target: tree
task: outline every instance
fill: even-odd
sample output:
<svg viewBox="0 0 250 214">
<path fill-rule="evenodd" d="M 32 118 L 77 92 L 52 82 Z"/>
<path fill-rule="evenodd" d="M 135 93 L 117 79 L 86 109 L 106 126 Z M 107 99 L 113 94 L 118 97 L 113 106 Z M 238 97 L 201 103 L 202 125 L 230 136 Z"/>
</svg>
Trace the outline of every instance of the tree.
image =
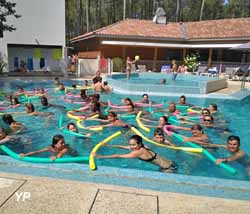
<svg viewBox="0 0 250 214">
<path fill-rule="evenodd" d="M 8 0 L 0 0 L 0 38 L 3 37 L 3 32 L 6 31 L 12 32 L 13 31 L 17 29 L 12 25 L 8 25 L 7 22 L 7 17 L 12 15 L 16 18 L 22 17 L 20 15 L 16 14 L 16 10 L 14 9 L 16 5 L 16 3 L 12 3 L 7 1 Z"/>
<path fill-rule="evenodd" d="M 201 21 L 202 20 L 203 12 L 204 8 L 205 0 L 202 0 L 201 8 L 200 12 L 200 16 L 199 20 Z"/>
<path fill-rule="evenodd" d="M 179 22 L 180 21 L 180 17 L 181 5 L 181 0 L 177 0 L 176 3 L 176 22 Z"/>
</svg>

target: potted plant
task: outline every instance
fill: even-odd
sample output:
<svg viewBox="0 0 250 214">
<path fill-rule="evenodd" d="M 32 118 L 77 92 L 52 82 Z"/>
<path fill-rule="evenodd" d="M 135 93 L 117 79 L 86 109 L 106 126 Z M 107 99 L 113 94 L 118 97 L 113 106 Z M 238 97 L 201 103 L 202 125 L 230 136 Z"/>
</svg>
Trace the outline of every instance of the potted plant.
<svg viewBox="0 0 250 214">
<path fill-rule="evenodd" d="M 188 70 L 188 71 L 193 72 L 196 70 L 199 65 L 198 58 L 199 60 L 199 55 L 197 52 L 196 54 L 192 53 L 190 54 L 188 54 L 184 59 L 184 63 Z"/>
</svg>

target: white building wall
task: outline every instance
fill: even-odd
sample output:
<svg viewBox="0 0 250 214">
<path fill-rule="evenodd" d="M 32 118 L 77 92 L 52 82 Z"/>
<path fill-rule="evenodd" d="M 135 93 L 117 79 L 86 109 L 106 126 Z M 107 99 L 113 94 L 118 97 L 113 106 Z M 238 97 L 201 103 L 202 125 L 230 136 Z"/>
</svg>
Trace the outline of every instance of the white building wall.
<svg viewBox="0 0 250 214">
<path fill-rule="evenodd" d="M 65 0 L 10 0 L 17 3 L 15 8 L 17 12 L 21 17 L 17 19 L 10 17 L 8 20 L 8 24 L 13 24 L 17 31 L 9 32 L 4 32 L 4 37 L 0 39 L 0 51 L 7 60 L 8 54 L 7 44 L 11 44 L 34 45 L 40 45 L 65 46 Z"/>
</svg>

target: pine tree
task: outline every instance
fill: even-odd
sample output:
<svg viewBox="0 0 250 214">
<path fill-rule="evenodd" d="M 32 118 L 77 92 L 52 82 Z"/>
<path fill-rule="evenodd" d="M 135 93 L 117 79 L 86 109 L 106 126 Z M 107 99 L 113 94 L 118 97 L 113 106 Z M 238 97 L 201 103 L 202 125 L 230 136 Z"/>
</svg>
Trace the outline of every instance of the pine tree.
<svg viewBox="0 0 250 214">
<path fill-rule="evenodd" d="M 16 3 L 12 3 L 6 0 L 0 0 L 0 38 L 4 37 L 3 36 L 3 32 L 5 31 L 9 31 L 10 32 L 16 30 L 16 28 L 12 25 L 8 25 L 7 22 L 7 17 L 12 15 L 16 18 L 22 17 L 21 16 L 16 14 L 16 10 L 15 9 Z"/>
</svg>

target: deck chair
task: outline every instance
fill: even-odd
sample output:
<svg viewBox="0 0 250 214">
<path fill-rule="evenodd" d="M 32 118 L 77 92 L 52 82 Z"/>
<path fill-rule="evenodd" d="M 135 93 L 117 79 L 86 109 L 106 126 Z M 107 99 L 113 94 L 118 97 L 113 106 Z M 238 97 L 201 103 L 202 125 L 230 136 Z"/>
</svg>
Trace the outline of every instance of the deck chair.
<svg viewBox="0 0 250 214">
<path fill-rule="evenodd" d="M 207 66 L 199 66 L 196 72 L 193 72 L 193 74 L 198 75 L 203 75 L 208 74 L 207 71 Z"/>
<path fill-rule="evenodd" d="M 171 66 L 169 65 L 163 65 L 161 68 L 161 73 L 170 73 L 171 71 Z"/>
<path fill-rule="evenodd" d="M 232 79 L 236 70 L 236 68 L 234 67 L 226 67 L 224 74 L 223 74 L 226 79 Z"/>
<path fill-rule="evenodd" d="M 147 65 L 137 65 L 137 71 L 142 72 L 146 72 L 147 71 L 146 66 Z"/>
</svg>

